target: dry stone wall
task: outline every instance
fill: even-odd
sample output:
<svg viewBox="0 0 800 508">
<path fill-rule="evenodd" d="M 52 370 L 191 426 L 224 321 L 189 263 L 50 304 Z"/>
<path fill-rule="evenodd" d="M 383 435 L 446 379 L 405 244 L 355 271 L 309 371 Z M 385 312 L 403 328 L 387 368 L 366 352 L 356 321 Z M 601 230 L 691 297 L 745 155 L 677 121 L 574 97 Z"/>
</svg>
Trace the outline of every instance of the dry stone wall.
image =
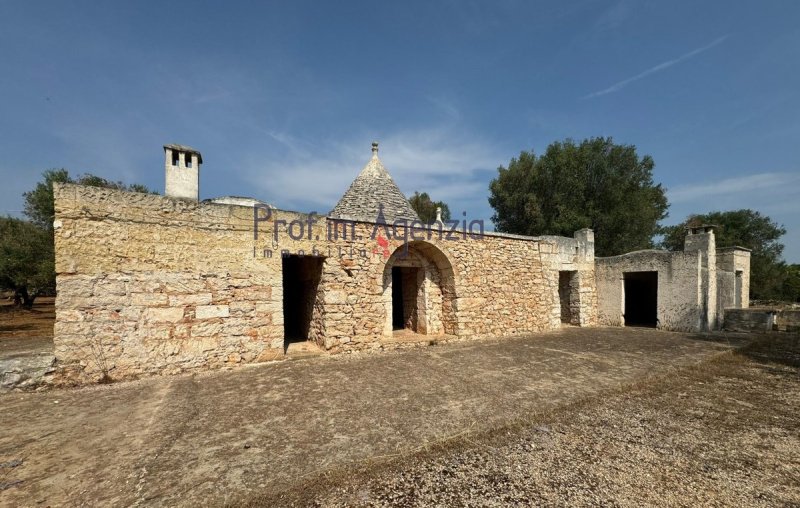
<svg viewBox="0 0 800 508">
<path fill-rule="evenodd" d="M 730 248 L 717 249 L 717 296 L 718 300 L 717 311 L 718 322 L 722 324 L 726 322 L 725 313 L 727 309 L 745 309 L 749 307 L 750 254 L 749 250 L 742 248 L 734 247 Z"/>
<path fill-rule="evenodd" d="M 598 300 L 598 320 L 600 324 L 610 326 L 624 326 L 624 272 L 658 272 L 658 284 L 657 307 L 658 328 L 677 331 L 694 331 L 701 328 L 702 308 L 701 280 L 702 272 L 700 252 L 675 252 L 647 250 L 606 258 L 596 258 L 596 277 Z"/>
<path fill-rule="evenodd" d="M 386 238 L 383 228 L 374 239 L 375 224 L 356 223 L 345 238 L 327 238 L 333 223 L 325 218 L 272 209 L 270 219 L 258 223 L 258 239 L 254 238 L 252 207 L 187 201 L 151 195 L 72 185 L 56 185 L 56 259 L 57 283 L 55 346 L 60 379 L 65 382 L 85 382 L 107 377 L 118 379 L 271 360 L 283 356 L 284 332 L 282 254 L 323 256 L 320 280 L 313 301 L 309 337 L 329 352 L 380 348 L 391 331 L 391 312 L 385 285 L 387 262 L 398 249 L 404 249 L 406 229 L 400 228 L 401 238 Z M 506 336 L 547 330 L 560 326 L 558 270 L 577 270 L 582 324 L 589 325 L 596 321 L 593 252 L 585 232 L 577 239 L 530 238 L 488 234 L 477 240 L 460 234 L 458 240 L 434 236 L 409 243 L 434 269 L 421 286 L 431 297 L 424 301 L 426 315 L 437 316 L 429 331 L 449 334 L 460 339 Z"/>
</svg>

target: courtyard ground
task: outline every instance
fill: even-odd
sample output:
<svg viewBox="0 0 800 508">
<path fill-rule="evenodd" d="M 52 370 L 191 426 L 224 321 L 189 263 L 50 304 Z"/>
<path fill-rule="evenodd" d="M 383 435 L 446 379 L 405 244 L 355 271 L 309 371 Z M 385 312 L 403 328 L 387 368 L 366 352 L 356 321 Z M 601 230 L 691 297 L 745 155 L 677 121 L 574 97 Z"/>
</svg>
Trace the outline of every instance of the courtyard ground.
<svg viewBox="0 0 800 508">
<path fill-rule="evenodd" d="M 638 329 L 565 329 L 558 332 L 514 339 L 457 343 L 403 351 L 321 357 L 198 374 L 75 389 L 0 393 L 0 506 L 87 505 L 193 505 L 248 504 L 393 505 L 542 503 L 547 504 L 638 504 L 650 501 L 689 504 L 746 500 L 748 504 L 800 503 L 798 480 L 800 381 L 792 346 L 761 354 L 751 347 L 745 354 L 731 354 L 744 341 Z"/>
<path fill-rule="evenodd" d="M 0 299 L 0 392 L 10 388 L 32 386 L 38 383 L 46 372 L 50 371 L 54 360 L 53 349 L 53 327 L 55 318 L 54 297 L 38 297 L 32 310 L 16 309 L 12 301 L 5 296 Z"/>
<path fill-rule="evenodd" d="M 52 351 L 53 326 L 55 317 L 54 303 L 55 297 L 40 297 L 35 300 L 35 304 L 32 310 L 17 309 L 13 306 L 13 302 L 7 298 L 0 299 L 0 358 L 7 358 L 14 356 L 45 351 Z"/>
</svg>

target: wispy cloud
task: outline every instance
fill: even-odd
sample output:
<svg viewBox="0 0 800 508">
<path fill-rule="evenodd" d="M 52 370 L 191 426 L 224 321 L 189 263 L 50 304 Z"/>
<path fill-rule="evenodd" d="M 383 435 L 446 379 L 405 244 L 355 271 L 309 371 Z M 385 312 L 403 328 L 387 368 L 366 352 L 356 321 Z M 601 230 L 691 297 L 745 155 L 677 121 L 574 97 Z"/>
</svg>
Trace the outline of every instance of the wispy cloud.
<svg viewBox="0 0 800 508">
<path fill-rule="evenodd" d="M 636 2 L 629 0 L 620 0 L 606 10 L 602 14 L 595 23 L 595 27 L 600 31 L 613 30 L 618 28 L 626 22 L 632 15 L 637 4 Z"/>
<path fill-rule="evenodd" d="M 478 172 L 495 168 L 504 157 L 496 147 L 448 126 L 440 126 L 424 129 L 404 129 L 380 137 L 380 157 L 403 192 L 411 193 L 415 190 L 428 192 L 437 199 L 451 200 L 484 201 L 487 182 L 475 180 Z M 283 157 L 261 158 L 257 155 L 241 164 L 255 192 L 263 193 L 266 200 L 273 200 L 279 208 L 315 207 L 319 212 L 327 212 L 336 202 L 369 159 L 371 138 L 364 136 L 355 136 L 324 143 L 314 143 L 314 150 L 288 150 Z M 270 137 L 285 145 L 283 136 L 270 133 Z M 304 141 L 293 138 L 290 144 L 306 145 Z"/>
<path fill-rule="evenodd" d="M 753 209 L 769 216 L 774 220 L 785 225 L 788 231 L 780 240 L 786 246 L 785 255 L 788 262 L 800 262 L 800 231 L 797 226 L 797 217 L 800 217 L 800 202 L 797 198 L 797 190 L 800 186 L 800 171 L 794 170 L 746 175 L 728 178 L 715 182 L 709 181 L 677 186 L 668 190 L 667 194 L 672 205 L 670 209 L 670 217 L 664 224 L 673 225 L 691 214 L 741 209 Z"/>
<path fill-rule="evenodd" d="M 724 42 L 729 36 L 725 35 L 718 38 L 706 45 L 695 49 L 679 57 L 663 62 L 648 69 L 636 75 L 623 80 L 616 83 L 607 88 L 589 94 L 581 98 L 587 99 L 601 96 L 616 92 L 630 84 L 656 73 L 667 69 L 675 65 L 690 59 Z"/>
<path fill-rule="evenodd" d="M 762 191 L 772 189 L 796 188 L 796 184 L 800 184 L 800 174 L 775 172 L 748 175 L 726 179 L 716 182 L 703 183 L 694 185 L 682 185 L 669 190 L 667 195 L 672 203 L 680 203 L 712 197 L 743 195 L 751 195 L 757 191 Z"/>
<path fill-rule="evenodd" d="M 424 98 L 427 100 L 443 113 L 453 119 L 459 119 L 461 116 L 460 110 L 456 105 L 454 101 L 447 97 L 443 96 L 432 96 L 428 95 Z"/>
</svg>

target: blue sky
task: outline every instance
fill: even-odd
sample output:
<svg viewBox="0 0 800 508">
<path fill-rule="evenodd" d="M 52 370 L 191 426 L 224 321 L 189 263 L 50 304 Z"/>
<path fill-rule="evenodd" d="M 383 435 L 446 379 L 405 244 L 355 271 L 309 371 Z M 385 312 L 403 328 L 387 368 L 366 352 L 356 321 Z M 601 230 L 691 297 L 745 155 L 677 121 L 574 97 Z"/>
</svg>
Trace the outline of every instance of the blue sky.
<svg viewBox="0 0 800 508">
<path fill-rule="evenodd" d="M 248 195 L 297 211 L 329 211 L 369 158 L 371 141 L 381 141 L 381 158 L 405 193 L 422 189 L 472 218 L 490 218 L 487 185 L 499 166 L 526 148 L 541 153 L 550 142 L 568 137 L 609 136 L 655 158 L 655 180 L 667 186 L 671 207 L 667 224 L 678 222 L 690 213 L 750 207 L 787 226 L 785 259 L 800 261 L 800 2 L 646 2 L 642 1 L 510 2 L 429 1 L 419 2 L 32 2 L 0 0 L 0 213 L 17 214 L 22 206 L 21 193 L 31 188 L 46 168 L 59 167 L 147 185 L 163 192 L 163 143 L 185 143 L 202 151 L 201 196 Z"/>
</svg>

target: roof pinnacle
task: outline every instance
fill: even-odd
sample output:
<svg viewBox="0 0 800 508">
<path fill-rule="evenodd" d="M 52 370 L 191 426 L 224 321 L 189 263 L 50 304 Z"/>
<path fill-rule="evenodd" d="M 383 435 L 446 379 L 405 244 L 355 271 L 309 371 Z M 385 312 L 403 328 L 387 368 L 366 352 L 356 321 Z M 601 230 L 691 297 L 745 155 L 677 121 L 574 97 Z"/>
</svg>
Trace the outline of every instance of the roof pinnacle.
<svg viewBox="0 0 800 508">
<path fill-rule="evenodd" d="M 372 142 L 372 149 L 373 157 L 377 157 L 378 151 L 378 143 L 379 142 L 376 141 Z"/>
</svg>

